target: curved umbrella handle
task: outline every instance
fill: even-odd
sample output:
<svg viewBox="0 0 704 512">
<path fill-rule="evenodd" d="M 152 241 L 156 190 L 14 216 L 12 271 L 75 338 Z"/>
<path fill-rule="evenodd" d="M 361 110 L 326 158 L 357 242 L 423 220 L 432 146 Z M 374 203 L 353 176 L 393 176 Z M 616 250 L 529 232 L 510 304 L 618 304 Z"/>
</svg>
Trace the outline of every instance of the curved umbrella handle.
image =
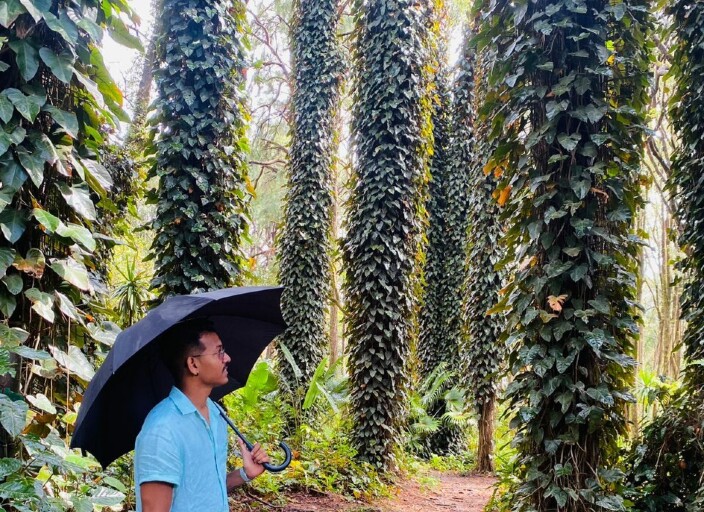
<svg viewBox="0 0 704 512">
<path fill-rule="evenodd" d="M 279 465 L 273 465 L 269 463 L 264 463 L 263 467 L 267 470 L 273 473 L 281 472 L 287 468 L 291 461 L 292 455 L 290 448 L 286 443 L 279 441 L 279 447 L 285 452 L 285 459 L 283 463 Z M 235 433 L 245 444 L 248 449 L 252 450 L 253 446 L 243 435 L 234 424 L 230 418 L 226 414 L 224 410 L 217 402 L 216 404 L 221 415 Z"/>
</svg>

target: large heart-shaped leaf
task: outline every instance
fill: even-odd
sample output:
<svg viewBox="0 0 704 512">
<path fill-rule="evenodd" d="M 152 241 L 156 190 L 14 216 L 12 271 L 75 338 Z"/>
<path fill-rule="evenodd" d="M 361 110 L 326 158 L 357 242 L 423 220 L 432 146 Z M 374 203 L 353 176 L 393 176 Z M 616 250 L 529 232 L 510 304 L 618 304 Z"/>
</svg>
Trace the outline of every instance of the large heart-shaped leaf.
<svg viewBox="0 0 704 512">
<path fill-rule="evenodd" d="M 14 107 L 10 100 L 7 98 L 6 91 L 3 91 L 0 95 L 0 119 L 5 123 L 9 123 L 12 117 L 14 111 Z"/>
<path fill-rule="evenodd" d="M 90 381 L 95 374 L 95 370 L 84 354 L 78 347 L 71 345 L 67 353 L 54 346 L 50 346 L 49 349 L 57 363 L 61 366 L 85 381 Z"/>
<path fill-rule="evenodd" d="M 53 215 L 45 210 L 39 208 L 35 208 L 32 210 L 32 214 L 37 221 L 44 227 L 47 233 L 51 234 L 57 231 L 58 228 L 63 224 L 59 218 Z"/>
<path fill-rule="evenodd" d="M 78 30 L 76 26 L 67 15 L 63 9 L 59 11 L 58 18 L 48 11 L 44 11 L 44 18 L 47 26 L 52 30 L 60 34 L 66 41 L 75 45 L 77 42 L 78 34 Z"/>
<path fill-rule="evenodd" d="M 0 290 L 0 312 L 7 318 L 11 317 L 16 307 L 16 301 L 15 297 L 3 290 Z"/>
<path fill-rule="evenodd" d="M 0 423 L 9 435 L 13 437 L 19 436 L 26 424 L 26 417 L 29 408 L 26 402 L 22 401 L 14 401 L 4 394 L 0 392 Z"/>
<path fill-rule="evenodd" d="M 86 267 L 72 258 L 68 258 L 63 260 L 54 260 L 49 266 L 60 276 L 65 280 L 83 291 L 88 291 L 92 289 L 89 279 Z"/>
<path fill-rule="evenodd" d="M 26 220 L 22 211 L 14 210 L 5 210 L 0 213 L 0 229 L 8 242 L 13 244 L 18 241 L 24 232 L 26 227 Z"/>
<path fill-rule="evenodd" d="M 70 54 L 64 54 L 58 55 L 48 48 L 43 47 L 39 51 L 39 55 L 44 62 L 50 69 L 56 78 L 65 83 L 70 84 L 73 74 L 73 64 L 74 60 Z"/>
<path fill-rule="evenodd" d="M 15 52 L 16 62 L 25 81 L 29 82 L 37 73 L 39 65 L 39 55 L 36 48 L 25 39 L 11 41 L 8 46 Z"/>
<path fill-rule="evenodd" d="M 97 161 L 89 159 L 81 159 L 80 162 L 85 168 L 88 176 L 87 180 L 93 189 L 98 188 L 102 188 L 103 190 L 109 190 L 113 185 L 112 177 L 107 169 Z M 95 183 L 98 187 L 93 186 Z M 105 195 L 104 193 L 100 195 Z"/>
<path fill-rule="evenodd" d="M 16 254 L 15 250 L 11 248 L 0 247 L 0 277 L 4 277 L 8 268 L 12 265 L 15 260 Z"/>
<path fill-rule="evenodd" d="M 63 183 L 59 183 L 57 186 L 67 203 L 80 215 L 89 220 L 96 220 L 96 214 L 95 207 L 90 197 L 90 191 L 85 183 L 78 184 L 70 187 Z"/>
<path fill-rule="evenodd" d="M 61 126 L 71 137 L 76 138 L 78 137 L 79 127 L 78 121 L 76 115 L 73 113 L 67 112 L 47 104 L 42 109 L 50 113 L 55 122 Z"/>
<path fill-rule="evenodd" d="M 8 346 L 10 347 L 17 346 L 23 343 L 27 340 L 29 336 L 28 332 L 20 328 L 15 327 L 11 328 L 4 323 L 0 323 L 0 340 L 2 340 L 2 345 L 7 347 Z"/>
<path fill-rule="evenodd" d="M 36 187 L 40 187 L 44 180 L 44 166 L 45 162 L 41 155 L 36 152 L 31 153 L 23 149 L 16 152 L 23 167 L 29 175 Z"/>
<path fill-rule="evenodd" d="M 26 10 L 19 0 L 3 0 L 0 4 L 0 25 L 8 29 L 12 23 L 16 20 L 18 16 L 26 12 Z"/>
<path fill-rule="evenodd" d="M 41 108 L 46 102 L 46 97 L 39 94 L 31 94 L 27 95 L 17 89 L 12 88 L 4 91 L 5 95 L 21 115 L 30 122 L 34 122 Z"/>
<path fill-rule="evenodd" d="M 82 18 L 77 22 L 77 26 L 82 29 L 92 38 L 94 42 L 99 43 L 102 41 L 103 33 L 103 29 L 98 25 L 94 22 L 88 18 Z"/>
<path fill-rule="evenodd" d="M 36 288 L 31 288 L 25 291 L 25 295 L 32 303 L 32 309 L 38 313 L 43 318 L 52 324 L 55 319 L 55 313 L 53 309 L 53 298 L 50 294 L 43 292 Z"/>
<path fill-rule="evenodd" d="M 50 414 L 57 414 L 57 410 L 54 406 L 45 395 L 40 393 L 35 396 L 27 395 L 26 398 L 34 407 Z"/>
<path fill-rule="evenodd" d="M 20 460 L 13 458 L 2 458 L 0 461 L 0 479 L 3 479 L 9 475 L 15 473 L 22 467 L 22 463 Z"/>
<path fill-rule="evenodd" d="M 93 323 L 88 324 L 87 328 L 92 338 L 99 342 L 109 346 L 112 346 L 121 330 L 114 322 L 103 322 L 99 324 Z"/>
<path fill-rule="evenodd" d="M 56 231 L 59 236 L 70 238 L 92 252 L 96 249 L 96 242 L 91 232 L 86 228 L 77 224 L 70 223 L 67 225 L 60 225 Z"/>
<path fill-rule="evenodd" d="M 1 279 L 3 283 L 9 292 L 13 295 L 18 295 L 22 291 L 23 287 L 23 281 L 21 275 L 17 274 L 8 274 Z"/>
<path fill-rule="evenodd" d="M 26 9 L 29 14 L 33 17 L 35 22 L 40 22 L 43 17 L 43 12 L 49 11 L 51 7 L 51 0 L 19 0 Z"/>
<path fill-rule="evenodd" d="M 3 165 L 0 163 L 0 181 L 3 189 L 7 188 L 17 192 L 20 189 L 28 177 L 26 173 L 18 163 L 13 160 L 14 159 Z"/>
<path fill-rule="evenodd" d="M 55 291 L 56 296 L 60 311 L 67 317 L 75 321 L 82 321 L 78 310 L 70 299 L 62 293 Z"/>
<path fill-rule="evenodd" d="M 41 350 L 36 350 L 26 346 L 18 346 L 11 349 L 11 351 L 15 353 L 24 358 L 34 360 L 46 360 L 51 359 L 51 355 L 45 351 Z"/>
<path fill-rule="evenodd" d="M 28 274 L 32 277 L 39 279 L 42 277 L 45 269 L 46 262 L 44 254 L 38 249 L 32 248 L 27 253 L 25 258 L 16 257 L 13 266 L 19 270 Z"/>
</svg>

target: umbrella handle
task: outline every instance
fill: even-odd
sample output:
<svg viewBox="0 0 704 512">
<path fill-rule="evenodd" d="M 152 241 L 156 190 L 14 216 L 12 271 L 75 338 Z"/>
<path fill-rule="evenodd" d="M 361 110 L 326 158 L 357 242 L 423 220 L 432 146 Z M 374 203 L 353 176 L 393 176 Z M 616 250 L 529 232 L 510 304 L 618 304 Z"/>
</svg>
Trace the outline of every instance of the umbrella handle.
<svg viewBox="0 0 704 512">
<path fill-rule="evenodd" d="M 281 472 L 287 468 L 291 461 L 292 455 L 290 448 L 284 441 L 279 441 L 279 447 L 285 452 L 285 459 L 283 463 L 279 465 L 273 465 L 269 463 L 264 463 L 263 467 L 270 472 L 275 473 Z M 247 448 L 251 451 L 253 446 L 243 435 L 228 416 L 220 405 L 216 403 L 216 404 L 221 415 L 238 437 L 243 441 Z"/>
</svg>

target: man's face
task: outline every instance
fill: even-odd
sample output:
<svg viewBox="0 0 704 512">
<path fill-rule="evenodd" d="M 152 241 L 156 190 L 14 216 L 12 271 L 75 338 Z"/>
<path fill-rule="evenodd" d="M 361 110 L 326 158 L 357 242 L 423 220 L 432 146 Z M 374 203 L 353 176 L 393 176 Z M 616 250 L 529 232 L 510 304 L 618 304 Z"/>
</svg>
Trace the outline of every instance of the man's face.
<svg viewBox="0 0 704 512">
<path fill-rule="evenodd" d="M 231 359 L 224 349 L 221 339 L 215 332 L 206 332 L 201 335 L 200 343 L 203 348 L 201 352 L 197 354 L 198 366 L 198 377 L 204 383 L 210 386 L 215 387 L 228 383 L 228 373 L 227 366 Z"/>
</svg>

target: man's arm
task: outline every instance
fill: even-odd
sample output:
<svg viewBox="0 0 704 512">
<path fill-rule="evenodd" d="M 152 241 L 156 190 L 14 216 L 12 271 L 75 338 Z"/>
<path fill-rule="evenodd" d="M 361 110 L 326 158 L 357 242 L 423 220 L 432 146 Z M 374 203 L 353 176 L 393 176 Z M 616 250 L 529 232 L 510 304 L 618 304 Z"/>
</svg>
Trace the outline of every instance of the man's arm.
<svg viewBox="0 0 704 512">
<path fill-rule="evenodd" d="M 264 470 L 263 464 L 271 461 L 259 442 L 254 445 L 251 452 L 249 451 L 242 440 L 238 438 L 243 461 L 243 468 L 247 476 L 250 480 L 255 478 L 261 474 Z M 226 487 L 228 491 L 236 487 L 243 485 L 245 481 L 240 474 L 239 468 L 227 474 L 226 481 Z"/>
<path fill-rule="evenodd" d="M 140 487 L 141 500 L 143 512 L 170 512 L 173 496 L 173 485 L 162 482 L 144 482 Z"/>
</svg>

